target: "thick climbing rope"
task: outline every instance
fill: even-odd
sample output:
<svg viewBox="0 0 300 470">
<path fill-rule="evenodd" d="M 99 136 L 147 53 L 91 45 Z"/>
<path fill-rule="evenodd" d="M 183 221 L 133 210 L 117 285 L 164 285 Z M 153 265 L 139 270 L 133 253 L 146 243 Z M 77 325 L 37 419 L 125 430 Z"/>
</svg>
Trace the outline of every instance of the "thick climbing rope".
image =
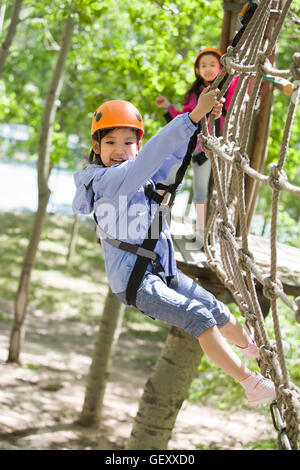
<svg viewBox="0 0 300 470">
<path fill-rule="evenodd" d="M 240 76 L 239 81 L 229 108 L 222 137 L 217 138 L 214 133 L 213 118 L 209 124 L 209 134 L 207 119 L 202 120 L 203 133 L 200 137 L 206 154 L 211 160 L 215 188 L 210 203 L 211 210 L 207 222 L 204 245 L 208 263 L 231 293 L 255 338 L 261 352 L 259 363 L 262 373 L 272 379 L 276 388 L 276 401 L 270 406 L 274 426 L 278 433 L 278 448 L 287 450 L 298 449 L 300 402 L 300 391 L 290 380 L 283 349 L 277 302 L 279 298 L 294 312 L 296 320 L 300 324 L 300 296 L 293 301 L 287 297 L 277 276 L 277 217 L 280 191 L 284 190 L 300 196 L 300 188 L 290 183 L 283 169 L 285 163 L 295 112 L 299 97 L 300 79 L 300 53 L 294 54 L 293 62 L 288 70 L 279 70 L 273 67 L 268 58 L 273 51 L 278 37 L 293 0 L 279 1 L 261 0 L 255 12 L 236 47 L 230 46 L 221 59 L 224 68 L 211 87 L 215 89 L 228 73 L 228 77 L 218 95 L 222 97 L 234 76 Z M 247 153 L 250 139 L 250 130 L 256 107 L 259 102 L 263 77 L 267 74 L 273 77 L 293 78 L 293 93 L 290 100 L 278 161 L 270 165 L 268 176 L 253 169 Z M 272 189 L 272 206 L 270 244 L 270 271 L 268 276 L 258 266 L 253 255 L 249 249 L 245 197 L 245 175 L 267 185 Z M 256 291 L 257 280 L 263 287 L 263 293 L 270 301 L 276 348 L 272 347 L 266 329 L 263 315 Z M 270 38 L 266 40 L 265 35 L 271 17 L 276 21 Z M 246 98 L 250 79 L 254 82 L 248 103 Z M 240 236 L 236 236 L 236 224 L 239 220 Z"/>
</svg>

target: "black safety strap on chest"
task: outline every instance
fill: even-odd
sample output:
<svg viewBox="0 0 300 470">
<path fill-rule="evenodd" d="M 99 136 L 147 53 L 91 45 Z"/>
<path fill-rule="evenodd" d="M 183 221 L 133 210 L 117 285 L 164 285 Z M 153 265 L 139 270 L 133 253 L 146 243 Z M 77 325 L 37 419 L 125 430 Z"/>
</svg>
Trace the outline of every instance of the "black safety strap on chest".
<svg viewBox="0 0 300 470">
<path fill-rule="evenodd" d="M 231 45 L 233 48 L 236 47 L 242 37 L 244 32 L 246 28 L 253 16 L 259 4 L 258 0 L 249 0 L 243 7 L 239 14 L 238 19 L 241 26 L 239 30 L 235 35 L 232 41 Z M 226 81 L 229 75 L 227 72 L 224 77 L 220 83 L 218 84 L 218 88 L 221 89 L 223 85 Z"/>
<path fill-rule="evenodd" d="M 136 295 L 146 271 L 147 267 L 151 263 L 154 271 L 165 283 L 166 280 L 163 268 L 160 262 L 160 257 L 154 250 L 161 233 L 166 218 L 170 212 L 175 198 L 176 192 L 184 177 L 186 171 L 191 161 L 192 155 L 196 146 L 198 134 L 201 128 L 200 122 L 197 129 L 189 141 L 188 149 L 180 167 L 177 171 L 174 184 L 166 185 L 159 183 L 154 186 L 153 181 L 144 187 L 145 195 L 149 198 L 150 206 L 152 200 L 156 202 L 158 206 L 145 238 L 142 245 L 136 245 L 116 239 L 102 229 L 99 224 L 95 212 L 93 215 L 100 234 L 105 241 L 116 248 L 135 254 L 137 258 L 128 281 L 126 292 L 126 299 L 129 305 L 136 305 Z M 170 193 L 170 198 L 167 205 L 161 205 L 166 193 Z M 156 193 L 155 189 L 160 189 L 164 191 L 163 194 Z"/>
<path fill-rule="evenodd" d="M 175 198 L 177 189 L 183 180 L 185 173 L 191 161 L 192 155 L 196 146 L 198 133 L 199 133 L 201 124 L 199 123 L 197 129 L 189 141 L 188 149 L 180 167 L 177 171 L 174 183 L 168 186 L 161 183 L 156 184 L 156 189 L 161 189 L 165 192 L 161 195 L 157 193 L 149 186 L 145 189 L 145 193 L 148 197 L 150 201 L 153 200 L 159 204 L 149 228 L 147 235 L 142 244 L 141 248 L 154 251 L 162 230 L 165 219 L 170 212 Z M 136 305 L 136 295 L 146 271 L 149 263 L 149 259 L 139 256 L 138 256 L 128 281 L 126 292 L 126 299 L 129 305 Z M 154 271 L 164 280 L 164 274 L 158 254 L 156 260 L 152 264 Z M 160 205 L 167 193 L 170 193 L 170 198 L 167 205 Z M 152 236 L 154 232 L 155 237 Z"/>
</svg>

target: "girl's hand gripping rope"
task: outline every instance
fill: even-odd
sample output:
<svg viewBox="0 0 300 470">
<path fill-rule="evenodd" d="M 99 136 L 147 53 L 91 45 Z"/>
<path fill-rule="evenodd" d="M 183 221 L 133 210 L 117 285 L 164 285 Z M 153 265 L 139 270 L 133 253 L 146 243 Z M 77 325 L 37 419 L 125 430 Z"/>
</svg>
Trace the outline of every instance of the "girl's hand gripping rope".
<svg viewBox="0 0 300 470">
<path fill-rule="evenodd" d="M 200 95 L 196 106 L 193 110 L 189 115 L 190 119 L 194 122 L 198 122 L 208 113 L 212 110 L 213 114 L 216 118 L 220 117 L 224 101 L 222 97 L 218 102 L 217 96 L 220 91 L 218 88 L 213 90 L 209 91 L 209 87 L 206 87 Z"/>
<path fill-rule="evenodd" d="M 221 118 L 220 117 L 222 113 L 223 104 L 225 103 L 225 99 L 222 97 L 213 108 L 211 112 L 215 119 Z"/>
</svg>

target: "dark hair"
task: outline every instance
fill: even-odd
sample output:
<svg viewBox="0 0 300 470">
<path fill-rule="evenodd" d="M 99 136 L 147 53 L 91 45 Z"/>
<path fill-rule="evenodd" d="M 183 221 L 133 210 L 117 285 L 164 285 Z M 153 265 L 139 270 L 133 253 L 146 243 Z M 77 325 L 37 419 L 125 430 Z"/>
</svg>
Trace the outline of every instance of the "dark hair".
<svg viewBox="0 0 300 470">
<path fill-rule="evenodd" d="M 197 97 L 198 98 L 200 94 L 200 89 L 198 89 L 202 86 L 205 87 L 204 80 L 199 74 L 188 90 L 185 95 L 185 101 L 187 101 L 192 93 L 196 93 Z M 206 55 L 212 55 L 218 59 L 221 66 L 220 57 L 218 54 L 211 51 L 208 51 L 199 56 L 197 61 L 195 64 L 195 68 L 199 66 L 200 59 Z"/>
<path fill-rule="evenodd" d="M 112 128 L 107 128 L 98 130 L 93 134 L 92 139 L 93 139 L 99 143 L 99 150 L 101 143 L 101 139 L 107 135 L 112 129 L 122 128 L 124 127 L 116 127 Z M 88 160 L 89 163 L 94 163 L 98 165 L 103 165 L 100 154 L 96 154 L 92 148 Z M 140 139 L 141 133 L 139 129 L 131 128 L 130 129 L 136 131 L 137 143 L 139 143 Z"/>
</svg>

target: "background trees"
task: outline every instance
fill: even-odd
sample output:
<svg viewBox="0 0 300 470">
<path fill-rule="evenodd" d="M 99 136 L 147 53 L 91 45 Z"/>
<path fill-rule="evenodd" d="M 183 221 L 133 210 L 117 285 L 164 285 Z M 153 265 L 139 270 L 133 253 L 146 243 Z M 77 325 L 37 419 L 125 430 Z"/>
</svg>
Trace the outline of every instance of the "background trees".
<svg viewBox="0 0 300 470">
<path fill-rule="evenodd" d="M 209 2 L 196 0 L 153 1 L 125 0 L 121 2 L 82 0 L 31 2 L 24 0 L 14 2 L 1 2 L 0 6 L 6 6 L 1 38 L 2 45 L 10 31 L 11 20 L 14 16 L 14 6 L 23 3 L 19 15 L 20 21 L 10 44 L 9 53 L 5 58 L 2 76 L 0 82 L 0 123 L 25 124 L 30 128 L 30 137 L 27 141 L 14 143 L 4 154 L 13 158 L 16 150 L 26 150 L 28 160 L 35 163 L 39 161 L 39 186 L 41 199 L 45 196 L 41 211 L 36 214 L 39 224 L 32 227 L 32 236 L 35 240 L 30 259 L 24 259 L 24 264 L 32 270 L 49 196 L 48 179 L 50 169 L 56 164 L 73 170 L 79 165 L 83 155 L 87 154 L 90 144 L 89 128 L 93 111 L 103 100 L 120 98 L 132 101 L 141 111 L 144 117 L 146 130 L 145 141 L 165 123 L 160 110 L 153 105 L 156 93 L 163 93 L 180 107 L 184 93 L 189 83 L 193 81 L 193 63 L 196 51 L 203 46 L 218 46 L 223 15 L 222 2 L 215 0 Z M 300 246 L 299 233 L 300 202 L 288 194 L 281 199 L 282 236 L 284 241 Z M 279 41 L 277 61 L 280 68 L 288 68 L 293 54 L 296 50 L 296 41 L 290 39 L 299 37 L 299 21 L 297 17 L 298 0 L 296 1 Z M 275 91 L 273 120 L 269 143 L 268 165 L 276 154 L 280 145 L 283 115 L 285 117 L 288 98 Z M 299 171 L 300 155 L 299 140 L 300 122 L 298 110 L 287 165 L 289 176 L 295 184 L 299 184 L 300 175 Z M 62 46 L 63 31 L 69 18 L 72 24 L 67 36 L 71 40 L 65 54 L 63 72 L 53 89 L 51 84 L 55 77 L 55 69 Z M 263 215 L 265 220 L 262 230 L 266 231 L 270 193 L 262 186 L 257 211 Z M 15 331 L 21 328 L 25 313 L 24 308 L 21 314 L 16 314 Z M 19 357 L 19 351 L 10 355 L 10 360 L 16 361 Z M 23 307 L 26 307 L 28 292 L 22 299 Z M 19 343 L 21 331 L 17 340 L 12 339 L 12 346 Z M 193 379 L 189 375 L 187 383 Z M 166 443 L 170 434 L 166 433 Z M 43 137 L 47 145 L 43 146 Z"/>
<path fill-rule="evenodd" d="M 196 53 L 200 47 L 210 45 L 218 47 L 223 17 L 223 3 L 218 0 L 208 2 L 179 0 L 162 2 L 150 0 L 143 2 L 138 0 L 118 2 L 107 0 L 96 6 L 94 2 L 81 0 L 73 3 L 78 16 L 73 33 L 72 48 L 68 56 L 64 84 L 58 101 L 51 146 L 51 161 L 55 164 L 64 164 L 74 169 L 89 148 L 89 130 L 91 113 L 105 99 L 124 98 L 133 101 L 143 114 L 146 128 L 144 142 L 165 123 L 161 111 L 154 104 L 155 95 L 160 92 L 169 97 L 176 105 L 180 106 L 187 87 L 193 80 L 193 61 Z M 6 61 L 6 65 L 0 85 L 1 97 L 0 122 L 23 123 L 29 126 L 31 131 L 29 140 L 10 148 L 11 152 L 21 148 L 27 150 L 30 159 L 35 161 L 37 157 L 38 139 L 43 106 L 55 59 L 59 48 L 63 22 L 62 18 L 69 2 L 62 3 L 56 0 L 33 3 L 24 1 L 20 13 L 20 21 Z M 297 40 L 289 40 L 299 35 L 299 23 L 296 18 L 299 11 L 299 0 L 295 0 L 290 14 L 278 42 L 277 62 L 279 67 L 287 68 L 297 47 Z M 269 145 L 268 163 L 278 148 L 280 140 L 281 120 L 289 99 L 275 90 L 274 113 Z M 288 169 L 296 180 L 299 176 L 299 152 L 297 140 L 299 125 L 299 113 L 295 121 L 293 143 L 289 155 Z M 6 38 L 13 12 L 13 5 L 9 4 L 6 8 L 1 39 Z M 300 210 L 296 201 L 284 200 L 289 216 L 298 221 Z M 262 205 L 257 206 L 261 212 L 266 196 L 261 192 Z"/>
</svg>

